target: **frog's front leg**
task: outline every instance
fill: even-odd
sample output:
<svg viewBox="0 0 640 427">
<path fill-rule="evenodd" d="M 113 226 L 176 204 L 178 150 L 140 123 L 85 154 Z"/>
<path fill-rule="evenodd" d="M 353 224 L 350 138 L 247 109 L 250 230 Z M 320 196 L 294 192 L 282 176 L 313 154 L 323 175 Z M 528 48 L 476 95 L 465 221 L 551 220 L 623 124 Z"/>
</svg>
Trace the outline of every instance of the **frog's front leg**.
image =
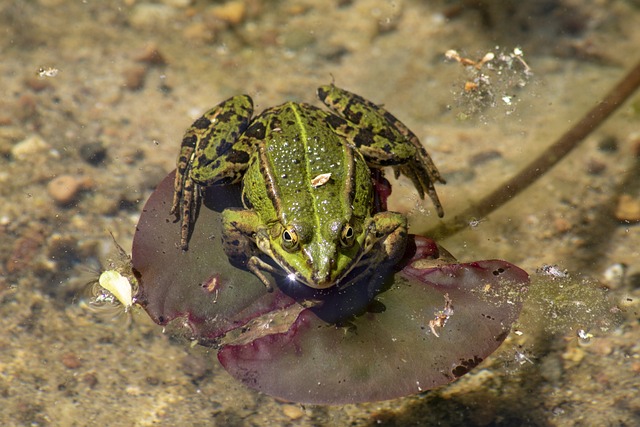
<svg viewBox="0 0 640 427">
<path fill-rule="evenodd" d="M 258 235 L 267 231 L 261 225 L 259 217 L 255 211 L 238 208 L 227 208 L 222 213 L 222 236 L 223 248 L 230 261 L 235 265 L 241 267 L 245 267 L 259 278 L 270 293 L 273 289 L 271 281 L 264 275 L 263 271 L 267 271 L 273 274 L 279 272 L 277 269 L 262 260 L 259 256 L 263 253 L 256 244 L 256 239 Z"/>
<path fill-rule="evenodd" d="M 365 251 L 369 250 L 369 245 L 379 244 L 381 249 L 372 252 L 382 254 L 385 261 L 395 265 L 402 257 L 406 249 L 408 228 L 406 215 L 390 211 L 386 211 L 375 214 L 372 220 L 372 228 L 365 244 Z"/>
<path fill-rule="evenodd" d="M 434 187 L 435 182 L 445 183 L 433 161 L 415 134 L 407 128 L 404 124 L 383 108 L 355 94 L 339 88 L 333 85 L 329 85 L 318 88 L 318 96 L 320 100 L 347 120 L 347 124 L 341 124 L 337 122 L 336 131 L 342 134 L 356 145 L 369 164 L 376 167 L 393 166 L 396 177 L 401 173 L 408 177 L 414 184 L 421 198 L 427 193 L 433 202 L 439 217 L 443 216 L 444 212 Z"/>
<path fill-rule="evenodd" d="M 189 236 L 201 201 L 200 187 L 205 186 L 238 182 L 247 166 L 248 160 L 252 149 L 245 140 L 239 138 L 249 125 L 253 111 L 252 99 L 246 95 L 240 95 L 228 99 L 210 110 L 194 122 L 184 135 L 177 163 L 174 185 L 174 194 L 171 213 L 181 220 L 180 248 L 187 250 Z"/>
</svg>

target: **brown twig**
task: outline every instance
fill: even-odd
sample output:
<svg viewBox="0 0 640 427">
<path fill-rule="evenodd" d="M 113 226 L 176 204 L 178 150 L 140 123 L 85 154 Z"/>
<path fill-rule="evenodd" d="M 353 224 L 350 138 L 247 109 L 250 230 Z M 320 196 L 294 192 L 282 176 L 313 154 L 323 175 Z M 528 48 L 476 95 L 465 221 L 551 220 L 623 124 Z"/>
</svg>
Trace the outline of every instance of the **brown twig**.
<svg viewBox="0 0 640 427">
<path fill-rule="evenodd" d="M 604 99 L 593 108 L 578 122 L 565 133 L 539 156 L 522 169 L 523 170 L 489 194 L 448 221 L 444 221 L 427 231 L 425 235 L 429 236 L 435 239 L 442 239 L 450 236 L 469 226 L 470 218 L 483 218 L 498 208 L 525 189 L 543 175 L 575 148 L 593 131 L 600 125 L 621 105 L 631 96 L 640 85 L 640 62 L 638 62 L 618 83 L 607 95 Z"/>
</svg>

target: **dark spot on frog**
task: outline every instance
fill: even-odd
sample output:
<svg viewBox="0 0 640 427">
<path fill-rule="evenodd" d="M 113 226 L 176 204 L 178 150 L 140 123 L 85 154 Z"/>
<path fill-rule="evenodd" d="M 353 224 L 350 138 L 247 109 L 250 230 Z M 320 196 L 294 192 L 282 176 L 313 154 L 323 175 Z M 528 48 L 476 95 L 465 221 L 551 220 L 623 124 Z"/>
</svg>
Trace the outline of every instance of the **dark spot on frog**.
<svg viewBox="0 0 640 427">
<path fill-rule="evenodd" d="M 194 128 L 199 129 L 208 129 L 211 125 L 211 121 L 205 117 L 203 116 L 199 118 L 192 124 L 193 129 Z"/>
<path fill-rule="evenodd" d="M 326 117 L 326 121 L 329 125 L 330 126 L 334 128 L 337 128 L 343 125 L 347 124 L 347 122 L 342 118 L 336 115 L 332 114 L 331 114 Z"/>
<path fill-rule="evenodd" d="M 217 144 L 216 148 L 216 152 L 217 156 L 220 156 L 224 154 L 232 147 L 233 143 L 224 139 L 223 139 Z"/>
<path fill-rule="evenodd" d="M 196 136 L 192 134 L 189 134 L 183 138 L 182 145 L 185 146 L 195 147 L 196 144 L 198 140 Z"/>
<path fill-rule="evenodd" d="M 451 371 L 454 377 L 458 378 L 467 373 L 472 369 L 482 362 L 483 359 L 477 356 L 474 356 L 473 359 L 461 360 L 459 365 L 455 366 Z"/>
<path fill-rule="evenodd" d="M 282 130 L 282 122 L 278 119 L 273 118 L 269 124 L 270 130 L 273 132 L 278 131 L 276 132 L 281 132 Z"/>
<path fill-rule="evenodd" d="M 323 103 L 328 95 L 328 91 L 321 87 L 317 89 L 317 96 Z"/>
<path fill-rule="evenodd" d="M 224 111 L 220 113 L 216 116 L 217 121 L 220 122 L 226 123 L 227 122 L 235 121 L 237 115 L 235 111 L 233 110 L 227 110 L 229 111 Z"/>
<path fill-rule="evenodd" d="M 244 164 L 248 163 L 250 156 L 246 151 L 236 150 L 231 150 L 228 154 L 226 158 L 227 161 L 233 163 Z"/>
<path fill-rule="evenodd" d="M 261 122 L 254 122 L 247 130 L 245 134 L 246 136 L 255 138 L 259 140 L 265 139 L 266 131 L 264 124 Z"/>
</svg>

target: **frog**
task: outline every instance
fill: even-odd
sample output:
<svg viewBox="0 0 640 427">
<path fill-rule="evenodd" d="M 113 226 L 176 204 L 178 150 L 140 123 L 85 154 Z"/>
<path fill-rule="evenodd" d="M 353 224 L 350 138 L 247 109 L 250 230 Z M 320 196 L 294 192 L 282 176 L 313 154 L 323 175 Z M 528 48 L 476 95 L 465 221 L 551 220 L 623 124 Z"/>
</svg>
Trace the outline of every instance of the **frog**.
<svg viewBox="0 0 640 427">
<path fill-rule="evenodd" d="M 265 273 L 282 276 L 316 290 L 346 286 L 370 274 L 382 263 L 395 264 L 405 252 L 408 230 L 406 214 L 376 209 L 373 176 L 386 167 L 392 167 L 396 177 L 404 175 L 412 182 L 422 200 L 427 193 L 441 218 L 445 213 L 435 190 L 435 183 L 445 183 L 433 161 L 415 134 L 403 123 L 382 107 L 332 83 L 317 88 L 317 97 L 328 107 L 328 111 L 306 103 L 290 101 L 267 109 L 254 117 L 253 99 L 248 95 L 235 95 L 202 114 L 185 132 L 177 161 L 171 213 L 180 224 L 180 249 L 186 251 L 205 189 L 212 186 L 242 184 L 242 207 L 225 208 L 222 213 L 222 242 L 225 253 L 231 263 L 252 272 L 272 292 L 274 283 Z"/>
</svg>

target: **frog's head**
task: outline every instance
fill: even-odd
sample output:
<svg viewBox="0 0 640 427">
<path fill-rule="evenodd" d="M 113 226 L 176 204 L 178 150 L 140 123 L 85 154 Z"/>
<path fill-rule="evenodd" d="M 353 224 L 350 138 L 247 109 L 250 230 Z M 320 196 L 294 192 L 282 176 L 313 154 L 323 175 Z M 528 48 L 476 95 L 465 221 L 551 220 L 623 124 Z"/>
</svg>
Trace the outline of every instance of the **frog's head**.
<svg viewBox="0 0 640 427">
<path fill-rule="evenodd" d="M 301 282 L 314 289 L 325 289 L 333 286 L 351 270 L 364 254 L 364 243 L 369 230 L 362 221 L 357 221 L 353 217 L 350 221 L 338 220 L 330 222 L 319 228 L 311 225 L 297 224 L 286 227 L 279 227 L 278 233 L 272 234 L 270 245 L 273 259 L 288 273 L 290 278 Z"/>
</svg>

